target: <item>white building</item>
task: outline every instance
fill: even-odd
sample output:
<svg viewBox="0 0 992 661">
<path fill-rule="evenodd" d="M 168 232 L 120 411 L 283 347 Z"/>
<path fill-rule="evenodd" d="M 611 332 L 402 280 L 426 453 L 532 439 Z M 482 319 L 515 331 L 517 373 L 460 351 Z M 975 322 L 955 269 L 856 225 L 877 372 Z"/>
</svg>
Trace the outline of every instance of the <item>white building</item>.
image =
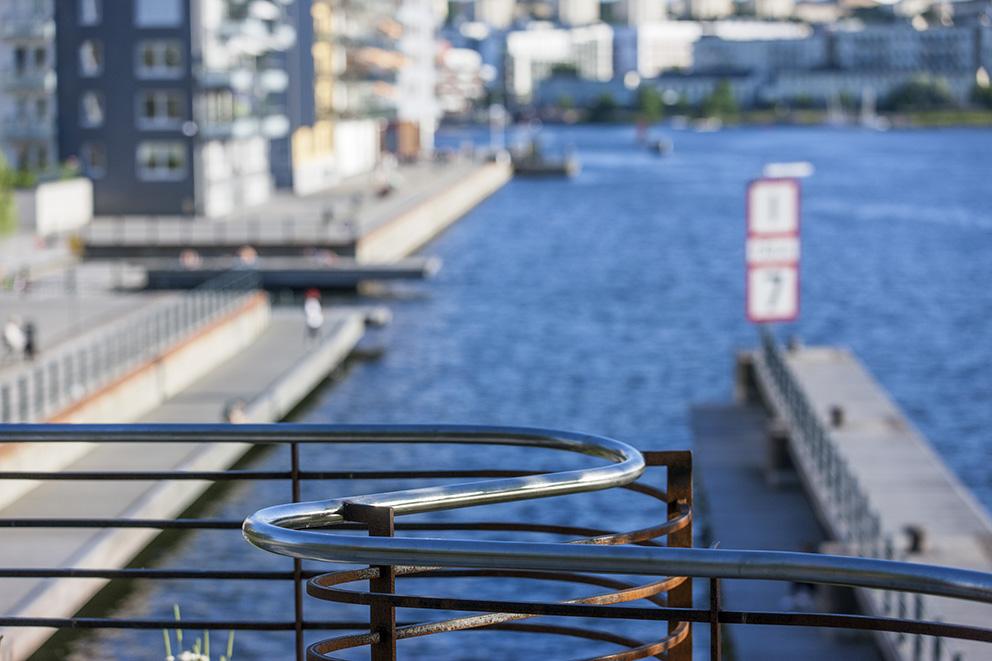
<svg viewBox="0 0 992 661">
<path fill-rule="evenodd" d="M 419 127 L 421 150 L 425 153 L 433 152 L 434 138 L 441 112 L 436 97 L 437 76 L 436 65 L 436 33 L 439 23 L 439 17 L 435 9 L 433 0 L 402 0 L 398 18 L 403 27 L 403 34 L 399 41 L 399 50 L 404 59 L 404 65 L 400 68 L 397 80 L 397 118 L 403 122 L 409 122 Z"/>
<path fill-rule="evenodd" d="M 775 19 L 785 19 L 791 17 L 795 9 L 795 0 L 754 0 L 754 5 L 755 15 L 760 18 Z"/>
<path fill-rule="evenodd" d="M 694 45 L 700 38 L 704 30 L 700 23 L 688 21 L 664 21 L 642 25 L 635 27 L 624 27 L 616 29 L 614 38 L 615 48 L 615 70 L 618 77 L 634 71 L 643 78 L 652 78 L 672 69 L 690 69 L 694 64 Z"/>
<path fill-rule="evenodd" d="M 465 48 L 454 48 L 443 46 L 438 55 L 438 73 L 437 98 L 442 112 L 449 115 L 465 115 L 473 109 L 476 102 L 485 96 L 485 86 L 483 78 L 483 62 L 481 54 L 477 51 Z"/>
<path fill-rule="evenodd" d="M 536 86 L 543 80 L 551 76 L 556 68 L 573 68 L 578 77 L 591 80 L 608 81 L 613 77 L 613 29 L 603 23 L 569 29 L 555 28 L 545 24 L 534 24 L 527 30 L 512 32 L 507 36 L 507 58 L 506 83 L 509 94 L 518 101 L 526 102 L 530 100 Z"/>
<path fill-rule="evenodd" d="M 568 26 L 581 26 L 595 23 L 600 20 L 600 0 L 558 0 L 558 18 L 561 23 Z"/>
<path fill-rule="evenodd" d="M 664 20 L 667 16 L 667 0 L 619 0 L 616 4 L 619 18 L 628 26 L 639 26 L 658 22 Z"/>
<path fill-rule="evenodd" d="M 502 30 L 510 27 L 514 21 L 516 5 L 516 0 L 474 0 L 474 6 L 475 20 L 479 22 L 484 23 L 491 27 Z"/>
<path fill-rule="evenodd" d="M 687 0 L 689 18 L 697 20 L 713 20 L 725 18 L 734 14 L 734 0 Z"/>
<path fill-rule="evenodd" d="M 693 69 L 698 72 L 741 71 L 763 73 L 784 70 L 807 70 L 826 67 L 828 63 L 828 39 L 822 34 L 814 36 L 809 26 L 794 23 L 731 22 L 711 25 L 707 34 L 695 44 Z"/>
<path fill-rule="evenodd" d="M 49 170 L 56 165 L 58 158 L 56 143 L 56 76 L 54 66 L 54 37 L 53 0 L 1 0 L 0 5 L 0 147 L 8 163 L 15 168 L 39 171 Z"/>
</svg>

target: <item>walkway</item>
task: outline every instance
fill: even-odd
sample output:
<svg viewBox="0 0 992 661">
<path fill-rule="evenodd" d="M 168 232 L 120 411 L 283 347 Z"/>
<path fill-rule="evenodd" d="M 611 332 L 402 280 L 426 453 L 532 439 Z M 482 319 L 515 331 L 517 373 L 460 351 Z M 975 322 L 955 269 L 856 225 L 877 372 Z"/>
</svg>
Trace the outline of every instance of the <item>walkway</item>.
<svg viewBox="0 0 992 661">
<path fill-rule="evenodd" d="M 842 348 L 815 347 L 771 353 L 768 347 L 754 355 L 758 387 L 778 417 L 788 424 L 792 454 L 796 458 L 804 484 L 824 525 L 828 528 L 832 538 L 844 543 L 850 553 L 884 555 L 886 546 L 894 547 L 894 556 L 917 562 L 992 571 L 992 518 L 850 351 Z M 992 606 L 935 598 L 922 599 L 923 618 L 963 624 L 987 625 L 992 619 Z M 929 660 L 938 642 L 907 637 L 881 636 L 882 643 L 891 659 L 916 659 L 917 645 L 926 651 L 922 658 Z M 960 652 L 962 661 L 976 661 L 992 657 L 991 645 L 961 641 L 945 641 L 942 652 L 949 658 Z M 866 607 L 877 614 L 898 615 L 898 600 L 875 591 L 859 594 Z M 910 549 L 908 526 L 922 531 L 924 540 L 921 550 Z M 914 603 L 905 604 L 908 616 L 916 616 Z"/>
<path fill-rule="evenodd" d="M 305 342 L 302 315 L 295 310 L 275 310 L 270 325 L 253 344 L 139 421 L 208 423 L 221 422 L 224 405 L 235 400 L 244 400 L 246 416 L 252 422 L 272 422 L 284 417 L 308 395 L 348 356 L 364 333 L 365 312 L 329 311 L 321 338 Z M 100 481 L 46 482 L 0 512 L 0 519 L 47 517 L 170 518 L 180 516 L 211 484 L 207 482 Z M 0 553 L 1 567 L 49 567 L 112 568 L 124 566 L 159 534 L 155 529 L 64 529 L 24 528 L 6 530 Z M 160 446 L 145 444 L 101 444 L 64 470 L 136 471 L 141 470 L 223 470 L 237 461 L 248 447 L 234 444 L 172 444 Z M 67 617 L 78 611 L 107 581 L 91 579 L 8 580 L 0 597 L 0 614 L 45 617 Z M 51 635 L 52 630 L 20 630 L 1 631 L 5 645 L 12 645 L 13 659 L 24 659 Z"/>
<path fill-rule="evenodd" d="M 806 498 L 798 484 L 773 487 L 766 478 L 768 449 L 766 416 L 758 408 L 733 405 L 707 405 L 694 407 L 691 416 L 696 466 L 705 508 L 702 521 L 707 543 L 718 543 L 720 548 L 739 549 L 805 551 L 810 546 L 816 547 L 826 539 Z M 733 660 L 742 661 L 775 658 L 808 661 L 878 661 L 879 655 L 869 639 L 846 633 L 829 632 L 811 628 L 731 625 L 724 627 Z M 721 582 L 725 608 L 732 610 L 784 610 L 790 585 L 780 582 L 726 580 Z"/>
</svg>

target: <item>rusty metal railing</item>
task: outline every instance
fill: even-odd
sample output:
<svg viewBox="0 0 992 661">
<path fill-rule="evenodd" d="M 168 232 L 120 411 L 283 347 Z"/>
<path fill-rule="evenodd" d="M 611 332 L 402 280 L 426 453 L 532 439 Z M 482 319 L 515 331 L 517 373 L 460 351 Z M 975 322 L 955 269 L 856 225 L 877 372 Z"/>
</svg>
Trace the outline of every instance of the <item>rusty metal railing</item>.
<svg viewBox="0 0 992 661">
<path fill-rule="evenodd" d="M 669 467 L 669 519 L 648 532 L 602 534 L 564 544 L 395 537 L 395 516 L 566 494 L 629 485 L 641 472 L 634 449 L 609 439 L 518 430 L 477 430 L 462 438 L 466 430 L 439 430 L 433 434 L 449 442 L 530 445 L 596 455 L 617 463 L 603 467 L 527 478 L 515 478 L 271 507 L 250 516 L 244 524 L 244 536 L 259 548 L 298 559 L 369 564 L 369 569 L 329 573 L 309 580 L 308 594 L 329 601 L 364 604 L 370 606 L 370 633 L 334 638 L 309 646 L 307 659 L 325 661 L 337 650 L 370 645 L 373 661 L 396 659 L 396 641 L 447 631 L 485 627 L 525 629 L 515 621 L 540 615 L 668 621 L 668 637 L 651 643 L 613 639 L 628 650 L 597 659 L 634 659 L 663 654 L 669 659 L 691 659 L 691 622 L 706 622 L 710 624 L 711 658 L 721 658 L 720 625 L 730 623 L 771 624 L 876 630 L 992 642 L 992 630 L 958 624 L 840 614 L 745 612 L 727 612 L 720 607 L 720 579 L 774 580 L 890 590 L 992 603 L 992 574 L 876 559 L 786 552 L 691 549 L 691 492 L 691 477 L 679 474 L 692 464 L 688 456 L 654 452 L 648 461 Z M 555 604 L 404 595 L 396 593 L 396 579 L 417 576 L 479 576 L 540 577 L 609 586 L 613 591 Z M 484 614 L 396 627 L 396 607 L 477 612 Z M 675 595 L 683 589 L 691 605 L 692 577 L 710 579 L 710 609 L 698 610 L 683 606 Z M 595 577 L 604 573 L 666 577 L 644 585 L 630 585 Z M 332 533 L 333 527 L 347 523 L 367 524 L 370 537 Z M 616 607 L 608 604 L 644 599 L 654 608 Z M 369 591 L 346 591 L 341 585 L 368 580 Z M 413 442 L 423 442 L 419 432 L 395 432 Z M 644 543 L 664 535 L 669 538 L 667 548 Z M 559 634 L 592 635 L 561 628 Z M 547 626 L 530 628 L 550 633 Z"/>
<path fill-rule="evenodd" d="M 629 445 L 598 437 L 538 430 L 464 426 L 414 427 L 357 427 L 318 425 L 170 425 L 62 426 L 0 425 L 0 443 L 230 444 L 283 447 L 285 466 L 228 470 L 130 470 L 2 471 L 0 480 L 226 482 L 285 481 L 289 505 L 280 505 L 249 516 L 242 529 L 253 543 L 291 558 L 291 565 L 275 570 L 259 570 L 257 554 L 246 544 L 243 558 L 212 569 L 207 558 L 193 566 L 167 567 L 20 566 L 0 568 L 0 590 L 5 580 L 106 581 L 246 581 L 255 600 L 261 583 L 288 582 L 294 587 L 282 618 L 272 620 L 226 617 L 222 604 L 211 619 L 183 621 L 184 629 L 268 631 L 293 636 L 296 659 L 327 659 L 347 648 L 368 647 L 374 659 L 393 659 L 405 640 L 451 631 L 493 629 L 515 633 L 541 633 L 611 644 L 601 659 L 665 658 L 674 661 L 691 660 L 693 631 L 702 625 L 709 632 L 710 658 L 720 659 L 722 624 L 808 626 L 896 632 L 922 639 L 956 638 L 992 642 L 992 629 L 960 623 L 929 622 L 915 616 L 875 617 L 847 614 L 727 610 L 720 602 L 720 583 L 728 579 L 797 581 L 927 594 L 992 603 L 992 574 L 871 559 L 795 553 L 693 549 L 692 464 L 690 452 L 638 452 Z M 423 466 L 416 470 L 368 469 L 319 469 L 306 461 L 311 449 L 360 443 L 511 445 L 578 452 L 602 459 L 604 464 L 582 470 L 553 473 L 507 467 L 476 469 Z M 407 514 L 580 493 L 613 488 L 646 501 L 601 514 L 595 528 L 528 521 L 403 520 Z M 130 518 L 0 518 L 5 539 L 36 528 L 191 530 L 237 532 L 243 521 L 232 518 L 131 519 Z M 157 638 L 175 623 L 169 618 L 93 617 L 52 613 L 46 617 L 10 614 L 0 616 L 0 626 L 15 637 L 21 628 L 147 630 Z M 314 503 L 299 503 L 303 483 L 357 480 L 458 480 L 462 483 Z M 542 601 L 521 586 L 518 599 L 482 599 L 456 582 L 481 577 L 510 581 L 564 582 L 588 587 L 582 595 L 562 601 Z M 368 619 L 335 620 L 309 612 L 307 592 L 315 599 L 369 606 Z M 563 542 L 483 541 L 464 538 L 467 531 L 520 535 L 553 535 Z M 412 580 L 445 579 L 431 586 L 452 584 L 451 593 L 425 596 L 401 589 Z M 617 620 L 648 622 L 645 640 L 619 631 Z M 626 526 L 621 512 L 657 513 L 655 521 Z M 456 612 L 457 616 L 406 622 L 406 612 Z M 329 573 L 305 561 L 367 564 Z M 709 603 L 694 603 L 694 578 L 706 579 Z M 449 534 L 454 538 L 407 537 L 429 531 Z M 309 636 L 333 630 L 343 635 L 315 641 Z"/>
</svg>

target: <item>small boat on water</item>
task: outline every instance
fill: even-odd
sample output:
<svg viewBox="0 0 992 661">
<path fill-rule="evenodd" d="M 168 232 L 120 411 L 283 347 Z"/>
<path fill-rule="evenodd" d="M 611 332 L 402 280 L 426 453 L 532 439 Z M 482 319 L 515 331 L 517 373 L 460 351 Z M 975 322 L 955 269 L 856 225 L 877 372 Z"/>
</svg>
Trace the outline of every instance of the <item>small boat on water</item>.
<svg viewBox="0 0 992 661">
<path fill-rule="evenodd" d="M 514 173 L 519 176 L 538 177 L 575 177 L 581 172 L 581 165 L 578 157 L 571 152 L 559 158 L 548 157 L 542 153 L 536 142 L 532 142 L 525 150 L 511 154 Z"/>
<path fill-rule="evenodd" d="M 670 139 L 662 137 L 648 141 L 648 150 L 659 156 L 666 156 L 671 154 L 674 150 L 674 144 Z"/>
</svg>

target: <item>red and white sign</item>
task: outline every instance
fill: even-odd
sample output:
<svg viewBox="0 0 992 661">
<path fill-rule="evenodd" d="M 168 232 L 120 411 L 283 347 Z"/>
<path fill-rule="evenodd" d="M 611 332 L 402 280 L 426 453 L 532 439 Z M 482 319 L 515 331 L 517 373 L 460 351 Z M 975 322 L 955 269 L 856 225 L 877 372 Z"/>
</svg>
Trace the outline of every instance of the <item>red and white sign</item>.
<svg viewBox="0 0 992 661">
<path fill-rule="evenodd" d="M 800 188 L 798 180 L 790 178 L 764 178 L 753 181 L 749 186 L 747 194 L 746 293 L 747 317 L 751 322 L 761 323 L 793 321 L 799 314 L 800 209 Z"/>
</svg>

